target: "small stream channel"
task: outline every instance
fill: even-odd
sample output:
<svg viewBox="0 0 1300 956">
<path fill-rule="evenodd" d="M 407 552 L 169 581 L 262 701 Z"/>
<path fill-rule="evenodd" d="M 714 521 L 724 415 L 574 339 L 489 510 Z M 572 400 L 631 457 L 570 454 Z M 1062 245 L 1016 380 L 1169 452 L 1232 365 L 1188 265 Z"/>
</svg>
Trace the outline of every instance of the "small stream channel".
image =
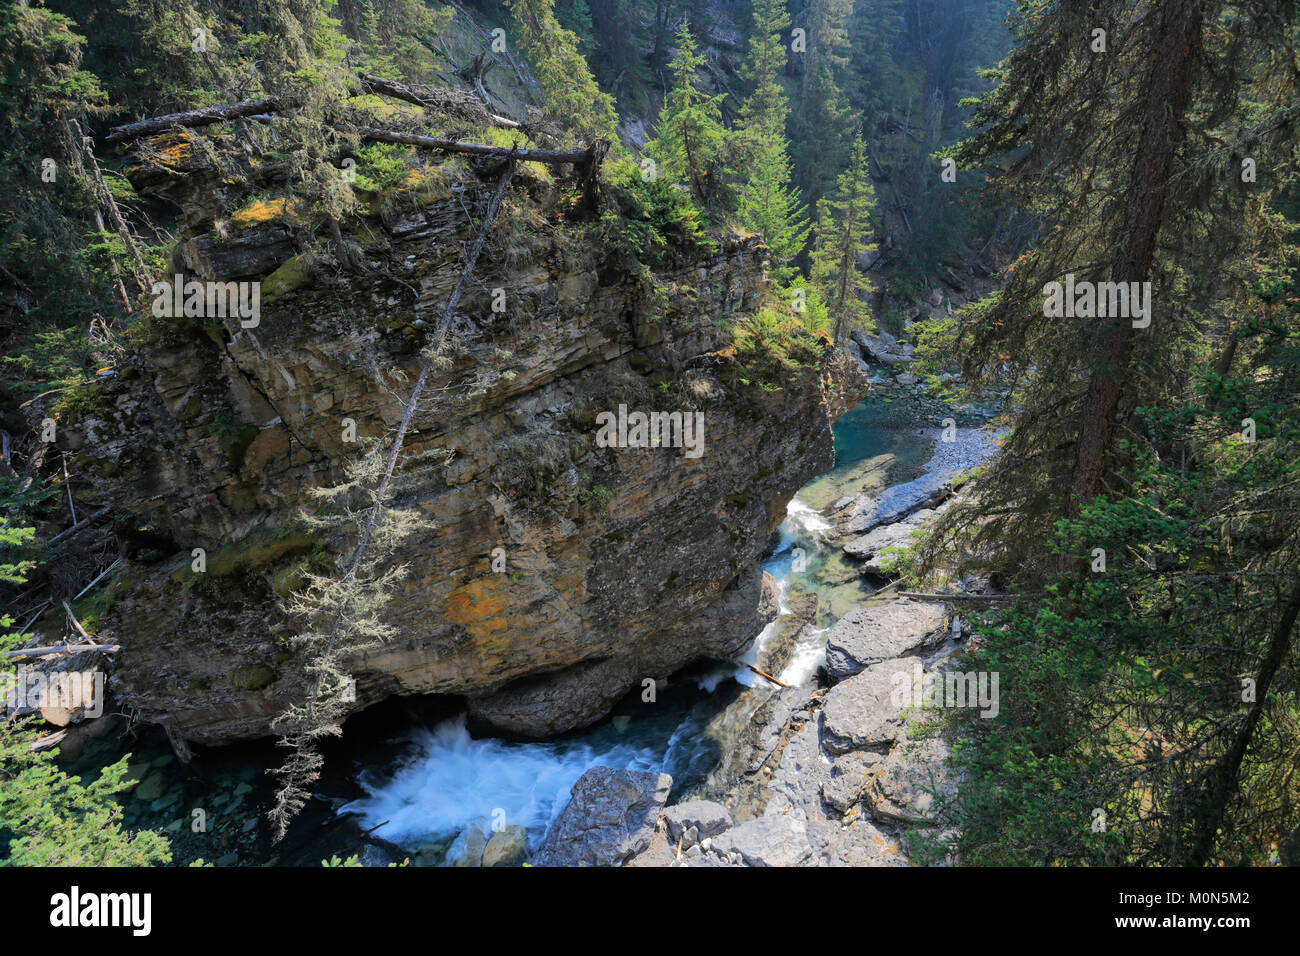
<svg viewBox="0 0 1300 956">
<path fill-rule="evenodd" d="M 670 802 L 713 793 L 715 771 L 771 685 L 744 665 L 753 664 L 793 685 L 815 680 L 822 659 L 825 630 L 847 611 L 871 597 L 875 587 L 821 537 L 830 526 L 820 513 L 841 496 L 862 491 L 874 493 L 917 477 L 929 459 L 942 418 L 955 414 L 960 425 L 979 425 L 984 419 L 973 409 L 951 409 L 912 390 L 885 383 L 835 424 L 836 466 L 805 485 L 788 505 L 786 519 L 774 534 L 762 567 L 779 583 L 781 612 L 736 665 L 676 675 L 649 703 L 635 690 L 597 725 L 542 743 L 471 737 L 454 705 L 442 698 L 391 700 L 350 718 L 344 738 L 326 749 L 326 771 L 314 797 L 280 845 L 270 845 L 264 817 L 274 787 L 262 768 L 278 765 L 281 756 L 270 742 L 203 750 L 198 771 L 183 775 L 160 733 L 149 729 L 123 744 L 120 733 L 91 743 L 70 769 L 92 775 L 126 750 L 132 753 L 130 775 L 141 782 L 121 796 L 128 827 L 161 829 L 173 840 L 174 864 L 201 858 L 219 865 L 315 865 L 332 855 L 358 854 L 367 865 L 410 859 L 424 865 L 437 864 L 458 832 L 480 816 L 526 827 L 533 848 L 566 802 L 571 786 L 586 769 L 598 765 L 667 772 L 674 780 Z"/>
</svg>

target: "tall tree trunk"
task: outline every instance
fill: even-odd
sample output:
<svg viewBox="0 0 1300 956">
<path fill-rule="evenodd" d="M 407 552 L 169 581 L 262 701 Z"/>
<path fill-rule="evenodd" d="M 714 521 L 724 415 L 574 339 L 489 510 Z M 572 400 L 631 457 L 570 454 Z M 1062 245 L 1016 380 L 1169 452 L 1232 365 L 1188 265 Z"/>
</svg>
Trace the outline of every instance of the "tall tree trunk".
<svg viewBox="0 0 1300 956">
<path fill-rule="evenodd" d="M 1124 226 L 1111 261 L 1110 279 L 1122 283 L 1148 281 L 1168 194 L 1175 153 L 1184 136 L 1184 124 L 1202 46 L 1203 0 L 1162 0 L 1155 29 L 1156 39 L 1148 77 L 1138 145 L 1124 199 Z M 1130 318 L 1111 318 L 1093 357 L 1093 371 L 1083 403 L 1074 471 L 1066 508 L 1067 516 L 1077 516 L 1082 506 L 1100 492 L 1107 453 L 1122 416 L 1121 401 L 1127 381 L 1132 328 Z"/>
<path fill-rule="evenodd" d="M 1291 635 L 1300 611 L 1300 586 L 1296 584 L 1274 630 L 1256 681 L 1255 698 L 1242 725 L 1238 730 L 1227 752 L 1210 772 L 1205 797 L 1205 807 L 1190 839 L 1185 859 L 1173 861 L 1180 865 L 1203 866 L 1207 864 L 1215 846 L 1217 834 L 1225 816 L 1229 803 L 1238 791 L 1241 765 L 1260 721 L 1272 681 L 1285 660 L 1291 644 Z"/>
</svg>

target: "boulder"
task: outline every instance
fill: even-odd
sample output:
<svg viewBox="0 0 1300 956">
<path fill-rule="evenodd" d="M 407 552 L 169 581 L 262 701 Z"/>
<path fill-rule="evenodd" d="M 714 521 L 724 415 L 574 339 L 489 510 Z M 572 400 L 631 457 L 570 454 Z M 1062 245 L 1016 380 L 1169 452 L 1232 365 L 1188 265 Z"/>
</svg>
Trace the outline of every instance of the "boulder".
<svg viewBox="0 0 1300 956">
<path fill-rule="evenodd" d="M 921 509 L 902 521 L 878 527 L 867 533 L 853 539 L 842 547 L 844 552 L 851 557 L 859 559 L 872 559 L 885 549 L 906 544 L 914 531 L 929 521 L 937 513 L 931 509 Z"/>
<path fill-rule="evenodd" d="M 923 665 L 919 657 L 907 657 L 882 661 L 835 685 L 827 695 L 822 714 L 822 744 L 828 752 L 838 754 L 874 747 L 885 747 L 897 739 L 903 728 L 904 714 L 911 701 L 911 686 L 915 669 Z"/>
<path fill-rule="evenodd" d="M 699 799 L 690 801 L 670 807 L 665 811 L 664 818 L 665 827 L 670 841 L 674 844 L 683 840 L 691 830 L 695 831 L 697 840 L 716 836 L 734 825 L 731 815 L 723 805 L 712 801 Z"/>
<path fill-rule="evenodd" d="M 527 832 L 522 826 L 510 825 L 492 834 L 483 852 L 481 864 L 485 867 L 512 866 L 522 864 L 527 858 Z"/>
<path fill-rule="evenodd" d="M 908 866 L 909 862 L 896 843 L 865 819 L 858 819 L 835 835 L 822 854 L 826 865 L 830 867 L 894 866 Z"/>
<path fill-rule="evenodd" d="M 738 854 L 746 865 L 762 867 L 797 866 L 809 860 L 813 853 L 806 822 L 789 815 L 776 814 L 745 822 L 714 838 L 713 848 L 727 854 Z"/>
<path fill-rule="evenodd" d="M 936 736 L 915 740 L 903 740 L 886 758 L 865 796 L 874 817 L 883 822 L 907 825 L 936 823 L 939 804 L 953 795 L 955 788 L 948 767 L 950 749 L 943 737 Z"/>
<path fill-rule="evenodd" d="M 574 785 L 570 801 L 549 830 L 542 846 L 532 860 L 533 866 L 618 866 L 648 846 L 671 786 L 672 778 L 666 774 L 595 766 L 585 772 Z"/>
<path fill-rule="evenodd" d="M 839 756 L 832 765 L 830 778 L 822 784 L 822 796 L 825 803 L 839 813 L 846 813 L 857 805 L 870 782 L 871 771 L 884 759 L 880 754 L 868 751 L 856 751 Z"/>
<path fill-rule="evenodd" d="M 821 820 L 824 816 L 821 798 L 821 785 L 830 778 L 830 761 L 823 751 L 819 739 L 820 735 L 816 720 L 809 720 L 789 738 L 767 783 L 769 797 L 764 810 L 765 814 L 786 813 L 803 820 Z"/>
<path fill-rule="evenodd" d="M 484 854 L 489 838 L 489 827 L 485 818 L 477 818 L 459 834 L 446 853 L 445 865 L 455 867 L 478 867 L 483 865 Z"/>
<path fill-rule="evenodd" d="M 880 661 L 911 654 L 941 643 L 946 636 L 944 607 L 940 604 L 913 601 L 902 599 L 891 603 L 858 608 L 843 617 L 832 627 L 827 636 L 826 663 L 828 675 L 832 681 L 841 681 Z"/>
</svg>

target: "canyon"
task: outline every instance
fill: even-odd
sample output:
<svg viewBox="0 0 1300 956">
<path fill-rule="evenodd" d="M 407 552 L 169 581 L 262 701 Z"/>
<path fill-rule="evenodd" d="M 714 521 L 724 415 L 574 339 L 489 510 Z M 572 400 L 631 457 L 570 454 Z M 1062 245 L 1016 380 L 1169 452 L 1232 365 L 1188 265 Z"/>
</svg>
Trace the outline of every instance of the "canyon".
<svg viewBox="0 0 1300 956">
<path fill-rule="evenodd" d="M 812 336 L 783 387 L 764 389 L 729 342 L 726 328 L 757 308 L 766 286 L 766 249 L 756 236 L 724 235 L 713 250 L 678 251 L 656 266 L 648 284 L 580 222 L 563 226 L 565 190 L 536 171 L 519 175 L 460 310 L 453 361 L 438 369 L 408 431 L 395 501 L 421 518 L 394 558 L 410 570 L 382 617 L 399 636 L 350 660 L 357 710 L 399 694 L 461 696 L 476 729 L 523 738 L 546 738 L 597 721 L 630 689 L 696 662 L 733 660 L 776 613 L 774 594 L 758 563 L 795 490 L 833 463 L 832 422 L 866 391 L 857 362 Z M 181 205 L 187 229 L 174 248 L 175 269 L 207 282 L 259 281 L 260 324 L 241 328 L 238 318 L 154 320 L 119 367 L 63 417 L 63 442 L 93 486 L 85 499 L 175 542 L 175 551 L 116 578 L 100 637 L 120 645 L 109 683 L 117 699 L 141 719 L 167 725 L 188 741 L 212 745 L 260 737 L 308 688 L 281 600 L 346 548 L 347 530 L 330 540 L 304 532 L 295 515 L 313 503 L 311 490 L 337 483 L 359 447 L 383 441 L 403 413 L 402 388 L 414 375 L 435 315 L 450 293 L 492 182 L 462 162 L 413 173 L 414 185 L 379 197 L 348 228 L 368 268 L 343 278 L 314 276 L 284 224 L 291 211 L 262 201 L 230 214 L 217 176 L 183 136 L 127 168 L 137 190 Z M 700 458 L 662 447 L 600 447 L 597 417 L 621 406 L 704 416 L 709 440 Z"/>
</svg>

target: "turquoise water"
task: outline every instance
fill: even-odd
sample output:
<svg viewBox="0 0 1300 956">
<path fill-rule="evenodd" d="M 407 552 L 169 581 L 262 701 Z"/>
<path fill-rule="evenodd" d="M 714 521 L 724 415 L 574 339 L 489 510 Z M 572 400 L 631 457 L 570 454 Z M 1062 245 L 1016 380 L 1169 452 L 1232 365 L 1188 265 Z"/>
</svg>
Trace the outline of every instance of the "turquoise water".
<svg viewBox="0 0 1300 956">
<path fill-rule="evenodd" d="M 650 703 L 633 692 L 600 724 L 546 743 L 530 743 L 471 737 L 449 698 L 406 699 L 387 702 L 350 719 L 344 738 L 328 747 L 326 770 L 311 801 L 280 845 L 271 845 L 264 820 L 275 786 L 264 770 L 282 759 L 270 742 L 201 751 L 195 765 L 182 769 L 155 728 L 124 744 L 119 734 L 91 743 L 72 769 L 89 777 L 129 749 L 133 773 L 143 783 L 120 797 L 128 827 L 162 829 L 172 840 L 177 864 L 200 858 L 223 865 L 276 864 L 314 865 L 328 856 L 357 854 L 373 865 L 409 858 L 424 863 L 436 863 L 458 831 L 480 816 L 524 825 L 535 845 L 566 801 L 571 786 L 587 768 L 603 764 L 672 774 L 674 802 L 699 791 L 716 767 L 752 708 L 750 686 L 762 680 L 741 664 L 677 675 Z M 822 629 L 872 593 L 872 588 L 822 536 L 828 525 L 818 512 L 849 492 L 878 490 L 916 476 L 934 444 L 917 429 L 936 426 L 941 419 L 904 390 L 883 388 L 840 418 L 835 427 L 836 466 L 798 491 L 762 565 L 779 582 L 783 615 L 759 635 L 744 661 L 762 666 L 779 659 L 782 679 L 795 684 L 813 679 L 820 656 L 819 630 L 806 631 L 790 652 L 790 608 L 817 597 L 816 625 Z M 196 831 L 196 811 L 201 811 L 204 828 Z"/>
</svg>

